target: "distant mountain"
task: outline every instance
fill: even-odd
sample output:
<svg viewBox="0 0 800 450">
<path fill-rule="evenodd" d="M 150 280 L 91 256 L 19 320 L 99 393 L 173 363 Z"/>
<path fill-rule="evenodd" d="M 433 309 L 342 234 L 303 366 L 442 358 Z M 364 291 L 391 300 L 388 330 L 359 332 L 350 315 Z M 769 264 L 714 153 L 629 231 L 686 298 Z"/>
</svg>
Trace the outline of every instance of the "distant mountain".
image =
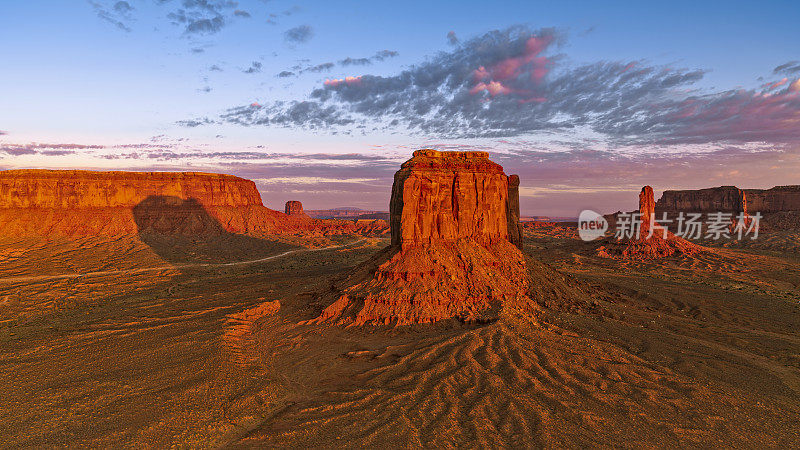
<svg viewBox="0 0 800 450">
<path fill-rule="evenodd" d="M 348 219 L 365 218 L 383 218 L 383 215 L 389 216 L 387 211 L 374 211 L 351 207 L 339 207 L 325 210 L 305 210 L 306 215 L 312 218 L 319 219 L 342 218 Z"/>
</svg>

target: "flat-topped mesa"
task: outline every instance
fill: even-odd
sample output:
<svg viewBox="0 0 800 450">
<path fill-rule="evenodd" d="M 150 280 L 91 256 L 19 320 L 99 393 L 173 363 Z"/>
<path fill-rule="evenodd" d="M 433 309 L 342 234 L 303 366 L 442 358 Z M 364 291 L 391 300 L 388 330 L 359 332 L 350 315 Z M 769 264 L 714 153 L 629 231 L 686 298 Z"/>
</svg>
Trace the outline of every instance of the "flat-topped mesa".
<svg viewBox="0 0 800 450">
<path fill-rule="evenodd" d="M 469 239 L 486 244 L 502 240 L 515 240 L 518 245 L 519 224 L 518 215 L 518 176 L 513 184 L 513 200 L 509 195 L 509 180 L 501 166 L 489 160 L 487 152 L 446 152 L 427 149 L 414 152 L 412 158 L 404 163 L 395 175 L 390 204 L 390 222 L 392 237 L 392 244 L 407 248 L 439 241 L 454 241 L 460 239 Z M 509 207 L 516 210 L 516 219 L 508 217 Z M 509 239 L 509 230 L 513 227 L 512 238 Z"/>
<path fill-rule="evenodd" d="M 261 198 L 254 182 L 230 175 L 189 172 L 99 172 L 72 170 L 9 170 L 0 172 L 0 208 L 48 208 L 65 209 L 133 207 L 152 197 L 173 197 L 186 200 L 193 199 L 205 207 L 229 207 L 262 206 Z"/>
<path fill-rule="evenodd" d="M 306 216 L 303 209 L 302 203 L 299 201 L 287 201 L 285 205 L 285 214 L 292 216 Z"/>
<path fill-rule="evenodd" d="M 521 246 L 521 230 L 519 226 L 518 177 L 505 175 L 501 166 L 489 160 L 486 152 L 441 152 L 433 150 L 415 151 L 395 175 L 390 206 L 392 245 L 353 272 L 349 278 L 330 292 L 331 302 L 315 321 L 330 321 L 350 325 L 379 324 L 409 325 L 455 318 L 467 322 L 494 320 L 506 306 L 533 315 L 536 307 L 526 295 L 529 285 L 526 258 L 516 245 Z"/>
<path fill-rule="evenodd" d="M 744 190 L 747 196 L 749 210 L 753 212 L 769 213 L 795 211 L 800 211 L 800 185 L 790 185 L 788 186 L 777 186 L 766 190 L 758 189 L 748 189 Z"/>
<path fill-rule="evenodd" d="M 70 170 L 0 170 L 0 236 L 128 236 L 146 233 L 200 235 L 218 235 L 222 233 L 261 235 L 321 231 L 327 233 L 352 232 L 355 228 L 352 223 L 325 223 L 305 217 L 285 215 L 264 207 L 254 182 L 231 175 L 188 172 L 101 172 Z"/>
<path fill-rule="evenodd" d="M 680 212 L 686 213 L 690 212 L 711 213 L 721 212 L 736 215 L 743 212 L 747 213 L 748 205 L 746 192 L 734 186 L 722 186 L 718 187 L 695 190 L 665 190 L 661 198 L 656 202 L 655 209 L 659 214 L 666 212 L 671 215 Z"/>
</svg>

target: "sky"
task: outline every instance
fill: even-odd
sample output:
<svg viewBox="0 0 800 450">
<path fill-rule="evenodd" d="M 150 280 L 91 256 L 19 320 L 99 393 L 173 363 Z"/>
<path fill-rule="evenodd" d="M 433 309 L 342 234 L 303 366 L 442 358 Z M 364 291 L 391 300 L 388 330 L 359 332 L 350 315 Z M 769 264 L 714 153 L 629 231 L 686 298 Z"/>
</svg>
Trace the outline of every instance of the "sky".
<svg viewBox="0 0 800 450">
<path fill-rule="evenodd" d="M 132 0 L 10 1 L 0 5 L 0 168 L 74 168 L 94 170 L 183 170 L 228 173 L 255 180 L 266 206 L 280 210 L 286 200 L 301 200 L 307 210 L 347 207 L 387 211 L 394 171 L 417 149 L 484 150 L 509 173 L 520 174 L 521 214 L 576 217 L 583 208 L 606 213 L 636 209 L 639 189 L 647 183 L 657 191 L 735 185 L 745 189 L 800 183 L 800 4 L 795 1 L 738 2 L 496 1 L 321 2 L 270 0 Z"/>
</svg>

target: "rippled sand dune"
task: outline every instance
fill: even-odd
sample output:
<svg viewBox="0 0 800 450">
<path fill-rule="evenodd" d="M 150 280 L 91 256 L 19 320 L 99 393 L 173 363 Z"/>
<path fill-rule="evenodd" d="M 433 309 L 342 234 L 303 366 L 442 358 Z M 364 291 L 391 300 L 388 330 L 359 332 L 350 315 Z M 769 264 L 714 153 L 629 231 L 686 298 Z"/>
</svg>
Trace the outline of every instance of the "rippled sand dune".
<svg viewBox="0 0 800 450">
<path fill-rule="evenodd" d="M 699 256 L 622 263 L 594 256 L 594 250 L 565 229 L 527 229 L 524 250 L 529 261 L 530 297 L 541 309 L 535 316 L 509 309 L 489 324 L 465 324 L 455 320 L 403 327 L 351 327 L 308 323 L 326 307 L 320 294 L 386 245 L 387 240 L 340 236 L 337 241 L 312 243 L 316 251 L 307 251 L 302 238 L 266 241 L 246 253 L 251 264 L 230 264 L 236 249 L 221 253 L 194 248 L 191 243 L 160 243 L 159 251 L 137 239 L 62 242 L 4 241 L 0 250 L 4 263 L 0 275 L 0 361 L 5 375 L 0 382 L 0 434 L 9 446 L 80 446 L 384 447 L 743 446 L 792 447 L 800 444 L 800 262 L 791 252 L 778 253 L 773 247 L 788 238 L 765 239 L 765 248 L 715 247 Z M 218 248 L 245 242 L 231 240 Z"/>
</svg>

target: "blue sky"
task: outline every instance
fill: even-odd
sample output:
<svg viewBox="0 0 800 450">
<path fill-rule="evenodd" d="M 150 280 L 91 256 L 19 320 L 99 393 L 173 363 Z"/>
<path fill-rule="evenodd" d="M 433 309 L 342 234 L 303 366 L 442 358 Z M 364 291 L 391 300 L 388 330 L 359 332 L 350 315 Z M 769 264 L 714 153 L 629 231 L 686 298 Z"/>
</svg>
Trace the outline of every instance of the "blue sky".
<svg viewBox="0 0 800 450">
<path fill-rule="evenodd" d="M 201 170 L 231 173 L 255 179 L 267 206 L 278 208 L 288 199 L 302 200 L 307 209 L 343 206 L 386 209 L 393 170 L 417 148 L 487 149 L 508 171 L 521 174 L 523 214 L 573 215 L 585 206 L 604 211 L 634 208 L 639 186 L 651 183 L 656 190 L 735 184 L 746 188 L 798 183 L 800 161 L 800 64 L 800 6 L 795 2 L 402 2 L 328 2 L 193 0 L 6 1 L 0 8 L 0 168 L 38 167 L 137 170 Z"/>
</svg>

